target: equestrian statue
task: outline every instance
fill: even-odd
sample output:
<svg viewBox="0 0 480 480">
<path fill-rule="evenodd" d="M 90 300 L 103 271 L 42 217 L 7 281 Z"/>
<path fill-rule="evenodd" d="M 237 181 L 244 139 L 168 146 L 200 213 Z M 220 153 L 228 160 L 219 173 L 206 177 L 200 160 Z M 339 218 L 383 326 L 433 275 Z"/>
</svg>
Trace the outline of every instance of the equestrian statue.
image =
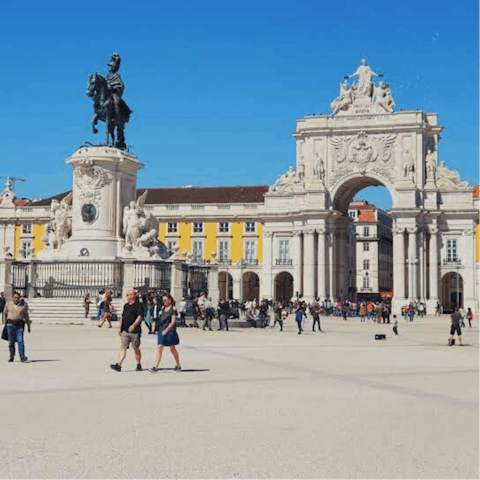
<svg viewBox="0 0 480 480">
<path fill-rule="evenodd" d="M 108 75 L 104 77 L 95 73 L 90 75 L 87 86 L 86 95 L 94 100 L 94 115 L 92 119 L 92 130 L 94 134 L 98 133 L 96 126 L 99 120 L 105 122 L 106 126 L 106 144 L 115 146 L 117 148 L 122 149 L 126 148 L 124 133 L 124 126 L 128 122 L 132 112 L 125 102 L 122 97 L 125 87 L 120 75 L 118 72 L 120 67 L 121 59 L 119 53 L 114 53 L 111 57 L 108 63 Z M 115 136 L 115 128 L 116 130 L 116 139 Z"/>
</svg>

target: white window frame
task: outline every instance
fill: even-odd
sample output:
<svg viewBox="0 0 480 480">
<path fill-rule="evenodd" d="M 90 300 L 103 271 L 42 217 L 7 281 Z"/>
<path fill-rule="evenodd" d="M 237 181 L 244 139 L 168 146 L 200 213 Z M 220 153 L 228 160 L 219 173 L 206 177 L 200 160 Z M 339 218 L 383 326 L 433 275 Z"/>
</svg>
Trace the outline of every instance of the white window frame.
<svg viewBox="0 0 480 480">
<path fill-rule="evenodd" d="M 193 222 L 193 233 L 203 233 L 204 229 L 203 228 L 203 222 Z"/>
<path fill-rule="evenodd" d="M 363 251 L 368 251 L 370 250 L 369 246 L 370 246 L 369 242 L 363 242 Z"/>
<path fill-rule="evenodd" d="M 456 239 L 447 239 L 446 244 L 446 258 L 447 262 L 453 262 L 458 261 L 458 240 Z"/>
<path fill-rule="evenodd" d="M 229 257 L 230 255 L 230 248 L 229 241 L 227 240 L 219 240 L 218 258 L 220 262 L 227 262 L 231 259 Z"/>
<path fill-rule="evenodd" d="M 178 233 L 178 223 L 176 222 L 168 222 L 167 225 L 167 233 Z"/>
<path fill-rule="evenodd" d="M 283 261 L 290 260 L 290 241 L 288 240 L 280 240 L 279 243 L 279 256 L 278 258 Z"/>
<path fill-rule="evenodd" d="M 26 223 L 22 224 L 22 234 L 26 234 L 28 235 L 32 234 L 32 224 L 30 223 Z"/>
<path fill-rule="evenodd" d="M 256 257 L 256 248 L 255 241 L 250 240 L 245 242 L 244 250 L 245 254 L 245 259 L 247 263 L 252 263 L 255 261 Z"/>
<path fill-rule="evenodd" d="M 256 227 L 255 222 L 249 221 L 248 220 L 245 224 L 245 232 L 248 233 L 255 233 L 256 229 Z"/>
<path fill-rule="evenodd" d="M 219 233 L 229 233 L 229 222 L 219 222 Z"/>
<path fill-rule="evenodd" d="M 192 251 L 192 260 L 198 262 L 203 260 L 203 256 L 204 242 L 201 240 L 193 240 Z"/>
</svg>

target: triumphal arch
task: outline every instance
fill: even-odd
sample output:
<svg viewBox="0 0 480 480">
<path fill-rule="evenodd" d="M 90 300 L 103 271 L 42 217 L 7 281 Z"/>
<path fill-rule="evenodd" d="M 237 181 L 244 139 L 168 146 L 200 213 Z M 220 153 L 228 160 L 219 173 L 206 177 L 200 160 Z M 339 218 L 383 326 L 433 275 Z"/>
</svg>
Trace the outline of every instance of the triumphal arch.
<svg viewBox="0 0 480 480">
<path fill-rule="evenodd" d="M 331 102 L 331 115 L 312 115 L 299 119 L 294 135 L 297 145 L 296 168 L 291 167 L 269 190 L 265 197 L 264 283 L 267 296 L 274 297 L 275 277 L 281 272 L 291 269 L 295 292 L 301 292 L 307 300 L 315 297 L 341 300 L 349 297 L 346 287 L 347 263 L 347 229 L 351 222 L 347 214 L 348 206 L 355 194 L 365 187 L 384 185 L 392 197 L 393 238 L 393 272 L 394 308 L 410 301 L 425 301 L 430 312 L 441 298 L 442 283 L 447 276 L 454 273 L 463 280 L 464 305 L 474 307 L 475 299 L 474 230 L 478 212 L 474 209 L 472 187 L 461 181 L 458 172 L 449 170 L 443 161 L 439 163 L 440 134 L 443 128 L 438 122 L 438 114 L 419 111 L 396 111 L 391 88 L 363 59 L 362 64 L 340 84 L 339 96 Z M 293 237 L 291 266 L 277 265 L 273 253 L 278 250 L 278 241 L 287 236 Z M 448 239 L 457 240 L 457 248 L 463 252 L 464 264 L 445 255 Z"/>
</svg>

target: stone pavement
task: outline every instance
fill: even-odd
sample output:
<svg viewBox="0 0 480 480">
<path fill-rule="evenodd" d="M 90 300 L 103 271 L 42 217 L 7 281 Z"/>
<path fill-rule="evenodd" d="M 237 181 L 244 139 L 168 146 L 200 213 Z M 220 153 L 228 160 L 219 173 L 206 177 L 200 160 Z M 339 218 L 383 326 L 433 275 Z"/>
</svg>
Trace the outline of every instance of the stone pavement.
<svg viewBox="0 0 480 480">
<path fill-rule="evenodd" d="M 464 329 L 466 346 L 446 347 L 450 317 L 428 318 L 407 324 L 400 320 L 400 336 L 394 337 L 390 325 L 361 324 L 358 319 L 325 318 L 322 322 L 325 333 L 297 335 L 292 317 L 283 333 L 273 329 L 237 329 L 222 333 L 180 328 L 182 372 L 174 373 L 172 355 L 166 350 L 160 373 L 138 372 L 130 349 L 122 373 L 112 371 L 108 364 L 116 359 L 120 343 L 115 329 L 99 329 L 95 326 L 33 325 L 32 334 L 25 334 L 29 364 L 7 363 L 7 344 L 3 341 L 0 368 L 0 478 L 424 478 L 479 478 L 479 416 L 478 325 Z M 156 339 L 150 334 L 142 336 L 143 368 L 152 366 Z M 387 341 L 374 341 L 374 333 L 387 333 Z"/>
</svg>

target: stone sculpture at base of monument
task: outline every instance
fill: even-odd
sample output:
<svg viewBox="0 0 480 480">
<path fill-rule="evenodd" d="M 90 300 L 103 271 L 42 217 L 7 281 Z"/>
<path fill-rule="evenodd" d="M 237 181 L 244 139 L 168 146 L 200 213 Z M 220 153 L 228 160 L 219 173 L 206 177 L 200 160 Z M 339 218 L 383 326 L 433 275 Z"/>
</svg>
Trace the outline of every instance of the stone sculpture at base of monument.
<svg viewBox="0 0 480 480">
<path fill-rule="evenodd" d="M 130 201 L 129 205 L 125 206 L 123 213 L 123 233 L 125 236 L 125 245 L 122 254 L 132 254 L 136 256 L 158 258 L 168 258 L 169 255 L 165 245 L 158 240 L 159 226 L 158 220 L 149 212 L 145 212 L 144 206 L 148 193 L 148 189 L 135 201 Z"/>
</svg>

